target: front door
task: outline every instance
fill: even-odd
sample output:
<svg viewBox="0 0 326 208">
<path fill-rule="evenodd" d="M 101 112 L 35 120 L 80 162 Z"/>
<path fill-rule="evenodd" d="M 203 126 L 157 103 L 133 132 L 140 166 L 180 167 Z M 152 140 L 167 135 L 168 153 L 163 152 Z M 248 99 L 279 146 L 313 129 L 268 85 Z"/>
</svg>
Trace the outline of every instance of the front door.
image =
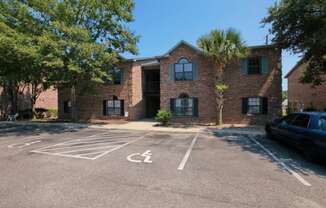
<svg viewBox="0 0 326 208">
<path fill-rule="evenodd" d="M 150 118 L 154 118 L 155 117 L 157 113 L 160 108 L 160 96 L 146 96 L 146 117 Z"/>
</svg>

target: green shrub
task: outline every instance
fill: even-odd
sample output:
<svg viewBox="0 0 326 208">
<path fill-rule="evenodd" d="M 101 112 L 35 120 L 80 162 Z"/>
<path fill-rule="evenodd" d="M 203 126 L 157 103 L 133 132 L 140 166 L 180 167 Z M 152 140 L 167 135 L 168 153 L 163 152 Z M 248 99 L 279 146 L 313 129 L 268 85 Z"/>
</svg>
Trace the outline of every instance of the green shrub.
<svg viewBox="0 0 326 208">
<path fill-rule="evenodd" d="M 170 121 L 172 117 L 172 115 L 170 111 L 164 110 L 159 110 L 155 118 L 156 120 L 156 121 L 160 122 L 163 126 L 166 126 Z"/>
<path fill-rule="evenodd" d="M 50 114 L 49 118 L 50 117 L 53 118 L 57 118 L 58 116 L 58 109 L 48 109 L 48 111 Z"/>
</svg>

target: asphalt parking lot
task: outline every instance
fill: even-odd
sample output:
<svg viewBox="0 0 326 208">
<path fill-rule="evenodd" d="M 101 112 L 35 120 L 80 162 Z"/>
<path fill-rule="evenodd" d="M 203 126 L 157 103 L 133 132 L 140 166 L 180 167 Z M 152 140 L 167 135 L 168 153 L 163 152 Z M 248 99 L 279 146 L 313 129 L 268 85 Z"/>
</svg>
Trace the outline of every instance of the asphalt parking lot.
<svg viewBox="0 0 326 208">
<path fill-rule="evenodd" d="M 187 133 L 147 131 L 137 131 L 113 129 L 73 128 L 59 126 L 19 126 L 0 123 L 0 207 L 8 208 L 27 207 L 39 208 L 50 207 L 134 207 L 138 208 L 151 207 L 224 207 L 276 207 L 313 208 L 326 207 L 326 165 L 309 163 L 297 151 L 260 136 L 206 131 Z"/>
</svg>

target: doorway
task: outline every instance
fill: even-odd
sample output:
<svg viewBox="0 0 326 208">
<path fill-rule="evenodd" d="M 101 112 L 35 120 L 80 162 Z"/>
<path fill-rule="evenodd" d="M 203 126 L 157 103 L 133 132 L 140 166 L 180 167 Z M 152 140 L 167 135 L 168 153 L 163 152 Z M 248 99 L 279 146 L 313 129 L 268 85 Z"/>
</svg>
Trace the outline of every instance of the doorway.
<svg viewBox="0 0 326 208">
<path fill-rule="evenodd" d="M 157 113 L 160 108 L 160 71 L 156 69 L 152 69 L 150 70 L 144 70 L 145 83 L 144 90 L 146 109 L 146 116 L 147 118 L 151 118 L 155 117 Z"/>
</svg>

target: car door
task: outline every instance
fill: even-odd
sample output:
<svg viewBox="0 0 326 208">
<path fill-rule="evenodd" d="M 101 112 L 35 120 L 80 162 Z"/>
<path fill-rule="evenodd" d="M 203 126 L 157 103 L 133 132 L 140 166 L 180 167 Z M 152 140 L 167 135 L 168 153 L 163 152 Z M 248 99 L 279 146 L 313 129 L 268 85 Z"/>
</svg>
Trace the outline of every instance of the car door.
<svg viewBox="0 0 326 208">
<path fill-rule="evenodd" d="M 313 130 L 314 136 L 313 134 L 314 143 L 323 150 L 326 151 L 326 116 L 323 116 L 318 118 L 317 128 Z M 326 156 L 326 153 L 325 154 Z"/>
<path fill-rule="evenodd" d="M 305 142 L 305 140 L 309 139 L 309 135 L 310 133 L 308 127 L 309 129 L 309 125 L 311 118 L 312 120 L 311 115 L 305 114 L 299 114 L 294 120 L 288 127 L 288 135 L 289 143 L 299 147 L 299 146 Z"/>
<path fill-rule="evenodd" d="M 298 115 L 294 114 L 289 114 L 289 115 L 283 118 L 282 119 L 280 123 L 276 126 L 274 130 L 275 134 L 278 138 L 278 139 L 287 140 L 288 134 L 287 130 L 289 126 L 293 121 L 296 117 Z"/>
</svg>

